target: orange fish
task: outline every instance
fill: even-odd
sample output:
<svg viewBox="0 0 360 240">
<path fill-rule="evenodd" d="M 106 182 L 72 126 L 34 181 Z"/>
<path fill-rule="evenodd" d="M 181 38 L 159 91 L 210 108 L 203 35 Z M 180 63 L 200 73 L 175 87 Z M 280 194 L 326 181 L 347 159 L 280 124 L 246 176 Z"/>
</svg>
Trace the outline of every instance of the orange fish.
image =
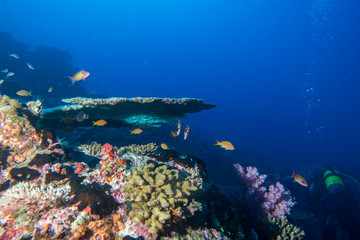
<svg viewBox="0 0 360 240">
<path fill-rule="evenodd" d="M 68 76 L 71 80 L 72 81 L 72 85 L 76 84 L 75 83 L 75 82 L 83 80 L 84 82 L 85 80 L 90 74 L 90 73 L 83 70 L 82 70 L 78 72 L 73 76 L 71 77 L 72 76 Z"/>
<path fill-rule="evenodd" d="M 100 120 L 99 120 L 95 122 L 93 120 L 93 126 L 103 126 L 107 124 L 108 123 L 104 120 L 102 119 Z"/>
<path fill-rule="evenodd" d="M 294 178 L 294 182 L 296 182 L 302 186 L 307 187 L 308 187 L 308 185 L 306 181 L 303 177 L 298 174 L 295 174 L 295 173 L 294 169 L 291 177 Z"/>
<path fill-rule="evenodd" d="M 21 90 L 17 92 L 17 95 L 22 96 L 32 96 L 31 93 L 31 91 L 29 92 L 25 90 Z"/>
<path fill-rule="evenodd" d="M 188 138 L 190 130 L 190 128 L 191 127 L 187 126 L 184 132 L 184 140 L 186 140 Z"/>
<path fill-rule="evenodd" d="M 226 150 L 233 150 L 235 149 L 233 145 L 228 141 L 220 141 L 222 142 L 216 141 L 218 142 L 214 145 L 219 145 L 220 147 L 225 149 Z"/>
<path fill-rule="evenodd" d="M 130 134 L 139 134 L 143 132 L 143 130 L 138 128 L 136 129 L 133 130 L 133 132 L 132 130 Z"/>
<path fill-rule="evenodd" d="M 160 145 L 162 149 L 167 150 L 170 148 L 164 143 L 163 143 Z"/>
</svg>

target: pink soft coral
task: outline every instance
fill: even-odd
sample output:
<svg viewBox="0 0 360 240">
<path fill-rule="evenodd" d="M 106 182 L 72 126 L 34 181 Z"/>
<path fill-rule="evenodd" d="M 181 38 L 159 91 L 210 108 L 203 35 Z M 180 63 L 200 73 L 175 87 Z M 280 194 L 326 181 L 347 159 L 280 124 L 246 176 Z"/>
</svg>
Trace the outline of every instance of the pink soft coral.
<svg viewBox="0 0 360 240">
<path fill-rule="evenodd" d="M 265 175 L 260 175 L 256 167 L 247 167 L 245 172 L 243 168 L 240 164 L 234 164 L 235 169 L 236 169 L 241 181 L 247 186 L 249 194 L 253 197 L 257 199 L 262 199 L 260 206 L 263 214 L 265 215 L 269 214 L 276 218 L 282 218 L 290 214 L 290 210 L 294 203 L 289 191 L 284 191 L 284 186 L 280 183 L 276 181 L 276 186 L 272 185 L 269 186 L 268 191 L 265 186 L 260 186 L 264 183 L 267 176 Z"/>
</svg>

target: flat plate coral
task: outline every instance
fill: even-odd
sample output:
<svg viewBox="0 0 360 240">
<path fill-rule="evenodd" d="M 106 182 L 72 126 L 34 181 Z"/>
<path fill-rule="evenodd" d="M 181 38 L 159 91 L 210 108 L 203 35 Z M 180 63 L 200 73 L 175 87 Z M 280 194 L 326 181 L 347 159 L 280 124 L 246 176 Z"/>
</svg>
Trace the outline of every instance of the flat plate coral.
<svg viewBox="0 0 360 240">
<path fill-rule="evenodd" d="M 133 126 L 156 127 L 161 123 L 171 122 L 183 117 L 190 113 L 200 112 L 200 111 L 213 108 L 217 105 L 205 103 L 202 99 L 190 98 L 146 98 L 137 97 L 133 98 L 106 98 L 102 99 L 82 98 L 76 98 L 64 99 L 61 101 L 69 104 L 42 110 L 42 117 L 41 122 L 48 127 L 62 128 L 68 123 L 59 120 L 70 117 L 74 119 L 81 111 L 89 115 L 89 119 L 81 122 L 73 121 L 70 126 L 77 127 L 85 127 L 92 126 L 92 121 L 96 121 L 102 119 L 108 123 L 102 127 L 116 127 Z"/>
</svg>

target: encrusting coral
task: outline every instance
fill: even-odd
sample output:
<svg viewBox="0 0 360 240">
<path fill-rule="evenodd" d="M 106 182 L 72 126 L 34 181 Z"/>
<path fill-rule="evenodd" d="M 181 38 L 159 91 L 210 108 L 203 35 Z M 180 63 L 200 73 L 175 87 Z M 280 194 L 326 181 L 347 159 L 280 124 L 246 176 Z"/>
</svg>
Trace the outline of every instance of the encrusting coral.
<svg viewBox="0 0 360 240">
<path fill-rule="evenodd" d="M 136 222 L 144 224 L 150 233 L 157 233 L 165 228 L 164 227 L 171 224 L 170 220 L 173 216 L 173 214 L 180 215 L 181 213 L 181 208 L 188 205 L 188 199 L 192 191 L 196 191 L 198 188 L 192 185 L 190 181 L 180 175 L 180 172 L 176 169 L 170 169 L 165 165 L 156 165 L 151 163 L 143 168 L 137 168 L 132 171 L 130 175 L 125 178 L 129 181 L 124 186 L 122 190 L 123 193 L 127 193 L 123 198 L 132 201 L 132 210 L 130 210 L 129 215 Z M 174 211 L 178 208 L 178 212 Z"/>
<path fill-rule="evenodd" d="M 5 146 L 9 147 L 12 154 L 12 162 L 10 162 L 10 167 L 14 163 L 21 163 L 25 161 L 28 156 L 32 156 L 32 150 L 36 149 L 40 144 L 40 138 L 37 133 L 35 128 L 33 127 L 28 119 L 27 115 L 20 116 L 19 114 L 22 110 L 22 106 L 17 100 L 11 99 L 7 95 L 1 96 L 0 94 L 0 143 Z"/>
</svg>

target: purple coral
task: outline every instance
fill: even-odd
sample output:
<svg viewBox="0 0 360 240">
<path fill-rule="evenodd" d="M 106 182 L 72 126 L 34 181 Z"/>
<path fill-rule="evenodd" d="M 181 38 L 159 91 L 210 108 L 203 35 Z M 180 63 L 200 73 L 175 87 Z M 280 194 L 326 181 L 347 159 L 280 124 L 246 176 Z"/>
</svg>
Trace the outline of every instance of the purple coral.
<svg viewBox="0 0 360 240">
<path fill-rule="evenodd" d="M 247 190 L 251 196 L 257 200 L 261 198 L 261 212 L 265 215 L 269 214 L 276 218 L 282 218 L 290 214 L 290 210 L 294 203 L 289 191 L 285 191 L 283 186 L 280 182 L 276 182 L 276 185 L 270 185 L 267 191 L 265 186 L 261 186 L 265 181 L 267 175 L 260 175 L 256 167 L 247 166 L 246 173 L 243 168 L 240 164 L 234 164 L 235 169 L 236 169 L 241 181 L 247 186 Z"/>
<path fill-rule="evenodd" d="M 290 211 L 291 207 L 296 203 L 294 203 L 289 191 L 285 191 L 283 186 L 280 182 L 276 182 L 276 186 L 272 185 L 270 185 L 268 191 L 264 193 L 264 201 L 262 206 L 265 213 L 269 214 L 274 217 L 277 218 L 284 218 L 285 216 L 290 214 Z M 285 198 L 289 198 L 286 201 Z"/>
</svg>

